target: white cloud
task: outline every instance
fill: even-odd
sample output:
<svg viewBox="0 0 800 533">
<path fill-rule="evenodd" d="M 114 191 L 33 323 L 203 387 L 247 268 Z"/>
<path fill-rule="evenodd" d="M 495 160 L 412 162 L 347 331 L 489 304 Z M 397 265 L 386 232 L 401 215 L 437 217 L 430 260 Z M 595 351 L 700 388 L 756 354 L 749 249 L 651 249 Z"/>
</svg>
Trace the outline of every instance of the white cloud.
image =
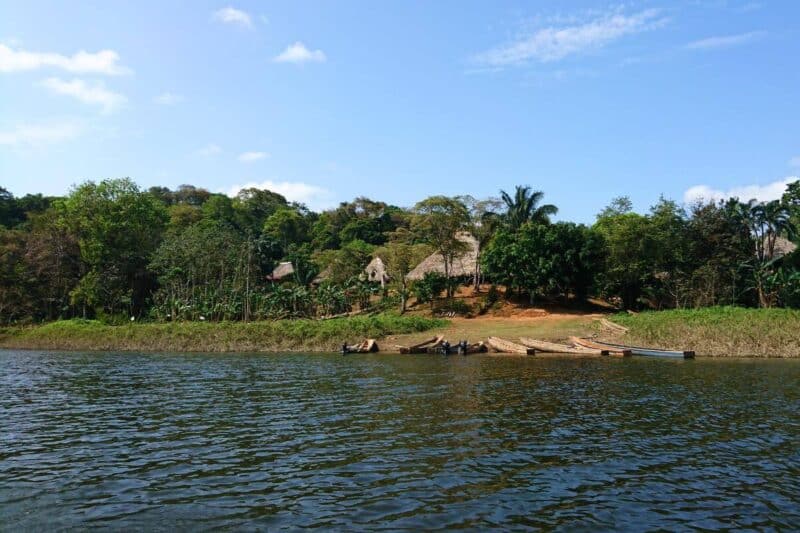
<svg viewBox="0 0 800 533">
<path fill-rule="evenodd" d="M 238 25 L 247 28 L 252 28 L 253 26 L 252 17 L 246 12 L 229 6 L 216 11 L 213 15 L 215 19 L 224 23 Z"/>
<path fill-rule="evenodd" d="M 80 51 L 70 56 L 54 53 L 44 53 L 27 51 L 20 48 L 15 49 L 0 43 L 0 71 L 5 73 L 36 70 L 42 68 L 48 67 L 61 69 L 73 73 L 114 75 L 131 74 L 131 69 L 118 65 L 119 57 L 118 53 L 112 50 L 104 50 L 94 53 Z"/>
<path fill-rule="evenodd" d="M 47 124 L 23 124 L 16 126 L 13 130 L 0 131 L 0 146 L 21 147 L 40 147 L 44 145 L 70 140 L 80 135 L 82 131 L 81 125 L 75 122 L 63 122 L 54 122 Z"/>
<path fill-rule="evenodd" d="M 303 43 L 298 41 L 290 45 L 280 54 L 274 58 L 274 61 L 279 62 L 292 63 L 299 64 L 309 62 L 323 62 L 327 59 L 325 54 L 320 50 L 309 50 Z"/>
<path fill-rule="evenodd" d="M 254 151 L 248 151 L 250 152 L 244 152 L 238 156 L 238 161 L 247 163 L 254 162 L 265 158 L 269 156 L 266 152 Z"/>
<path fill-rule="evenodd" d="M 531 34 L 523 36 L 514 42 L 478 54 L 475 58 L 477 62 L 494 67 L 499 67 L 524 64 L 533 61 L 544 63 L 558 61 L 568 56 L 599 48 L 627 35 L 641 32 L 656 28 L 664 24 L 667 20 L 660 16 L 659 9 L 650 9 L 631 15 L 626 15 L 616 10 L 587 22 L 564 26 L 551 26 L 538 29 Z"/>
<path fill-rule="evenodd" d="M 713 201 L 726 200 L 733 197 L 737 198 L 745 202 L 755 198 L 758 201 L 769 201 L 781 198 L 786 189 L 787 185 L 800 179 L 796 176 L 792 176 L 764 185 L 751 185 L 739 186 L 726 190 L 716 189 L 706 185 L 699 185 L 691 187 L 684 192 L 684 202 L 691 203 L 698 201 Z"/>
<path fill-rule="evenodd" d="M 277 181 L 267 180 L 260 182 L 250 182 L 240 185 L 235 185 L 226 191 L 222 191 L 233 197 L 237 195 L 242 189 L 253 188 L 269 190 L 280 194 L 287 198 L 287 200 L 306 204 L 309 208 L 317 210 L 326 208 L 335 205 L 332 193 L 324 188 L 302 182 Z"/>
<path fill-rule="evenodd" d="M 797 157 L 792 157 L 789 161 L 789 165 L 795 167 L 800 167 L 800 156 L 795 156 Z"/>
<path fill-rule="evenodd" d="M 101 106 L 104 112 L 109 113 L 125 103 L 128 99 L 123 95 L 106 89 L 103 82 L 97 82 L 93 84 L 80 79 L 73 79 L 69 81 L 54 77 L 50 77 L 42 81 L 40 85 L 57 94 L 70 96 L 84 103 Z"/>
<path fill-rule="evenodd" d="M 202 157 L 211 157 L 220 154 L 222 151 L 221 147 L 214 143 L 210 143 L 205 146 L 197 150 L 195 154 Z"/>
<path fill-rule="evenodd" d="M 183 95 L 172 93 L 168 91 L 163 93 L 162 93 L 153 98 L 153 100 L 156 104 L 163 105 L 173 105 L 182 102 L 184 99 Z"/>
<path fill-rule="evenodd" d="M 733 35 L 721 36 L 715 36 L 691 42 L 684 47 L 691 50 L 709 50 L 727 48 L 744 44 L 760 38 L 766 34 L 762 31 L 751 32 Z"/>
</svg>

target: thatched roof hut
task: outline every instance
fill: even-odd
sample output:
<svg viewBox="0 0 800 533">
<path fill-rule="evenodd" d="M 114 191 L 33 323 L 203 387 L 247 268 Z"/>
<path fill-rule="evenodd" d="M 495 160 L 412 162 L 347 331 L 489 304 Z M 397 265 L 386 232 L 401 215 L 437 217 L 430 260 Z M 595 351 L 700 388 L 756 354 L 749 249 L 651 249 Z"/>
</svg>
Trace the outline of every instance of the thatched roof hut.
<svg viewBox="0 0 800 533">
<path fill-rule="evenodd" d="M 797 245 L 791 241 L 783 237 L 777 236 L 775 242 L 773 258 L 777 258 L 782 257 L 788 255 L 792 253 L 797 249 Z M 766 242 L 765 245 L 766 248 Z"/>
<path fill-rule="evenodd" d="M 294 268 L 292 262 L 280 262 L 273 270 L 271 274 L 267 276 L 267 279 L 271 281 L 279 281 L 290 276 L 294 275 Z"/>
<path fill-rule="evenodd" d="M 373 282 L 379 282 L 382 287 L 389 281 L 389 276 L 386 270 L 385 264 L 383 262 L 380 257 L 375 257 L 365 268 L 365 272 L 367 276 L 367 280 Z"/>
<path fill-rule="evenodd" d="M 466 245 L 466 250 L 455 257 L 451 266 L 450 277 L 466 277 L 475 275 L 478 259 L 479 246 L 477 241 L 471 234 L 464 232 L 460 232 L 456 238 Z M 444 259 L 437 251 L 425 259 L 406 276 L 406 280 L 413 281 L 423 279 L 424 275 L 429 272 L 437 272 L 444 275 Z"/>
</svg>

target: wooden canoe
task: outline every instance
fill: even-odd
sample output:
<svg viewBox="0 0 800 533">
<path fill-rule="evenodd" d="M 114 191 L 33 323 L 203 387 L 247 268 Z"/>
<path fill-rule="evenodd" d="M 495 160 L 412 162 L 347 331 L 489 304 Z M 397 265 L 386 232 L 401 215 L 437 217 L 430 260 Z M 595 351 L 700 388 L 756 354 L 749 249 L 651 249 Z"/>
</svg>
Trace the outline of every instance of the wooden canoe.
<svg viewBox="0 0 800 533">
<path fill-rule="evenodd" d="M 622 345 L 618 344 L 601 341 L 595 341 L 596 344 L 609 347 L 611 349 L 628 350 L 634 355 L 640 356 L 661 357 L 692 359 L 696 356 L 694 351 L 670 350 L 665 350 Z"/>
<path fill-rule="evenodd" d="M 633 353 L 628 349 L 619 348 L 601 344 L 592 340 L 575 337 L 570 337 L 569 340 L 578 346 L 591 349 L 606 351 L 608 351 L 608 355 L 623 356 L 629 356 Z"/>
<path fill-rule="evenodd" d="M 501 353 L 509 353 L 527 355 L 533 355 L 537 352 L 535 349 L 521 344 L 497 337 L 489 337 L 486 343 L 488 347 L 494 351 Z"/>
<path fill-rule="evenodd" d="M 437 349 L 444 341 L 444 336 L 437 336 L 423 342 L 407 347 L 400 346 L 400 354 L 417 354 L 430 353 L 428 349 Z"/>
<path fill-rule="evenodd" d="M 366 339 L 360 343 L 351 346 L 347 346 L 347 353 L 371 353 L 378 352 L 379 348 L 375 339 Z"/>
<path fill-rule="evenodd" d="M 475 343 L 467 345 L 467 354 L 484 353 L 488 351 L 488 348 L 484 342 L 478 342 L 480 343 Z"/>
<path fill-rule="evenodd" d="M 523 337 L 519 340 L 525 345 L 531 347 L 542 353 L 554 353 L 576 355 L 597 356 L 608 355 L 608 350 L 602 350 L 586 348 L 579 346 L 572 346 L 564 344 L 560 344 L 526 337 Z"/>
<path fill-rule="evenodd" d="M 467 345 L 467 354 L 485 353 L 489 350 L 484 342 L 480 342 Z M 443 353 L 443 345 L 444 341 L 441 341 L 426 348 L 427 351 L 421 353 L 425 353 L 437 355 Z M 450 344 L 449 353 L 451 355 L 457 355 L 459 351 L 458 343 L 454 344 Z"/>
</svg>

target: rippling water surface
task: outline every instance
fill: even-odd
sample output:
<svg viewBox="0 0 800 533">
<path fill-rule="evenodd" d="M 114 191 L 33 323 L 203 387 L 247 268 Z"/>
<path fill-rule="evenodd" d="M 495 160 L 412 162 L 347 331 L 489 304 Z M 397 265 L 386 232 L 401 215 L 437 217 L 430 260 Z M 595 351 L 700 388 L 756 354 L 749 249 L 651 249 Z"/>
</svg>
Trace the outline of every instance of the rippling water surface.
<svg viewBox="0 0 800 533">
<path fill-rule="evenodd" d="M 342 529 L 459 527 L 463 528 L 666 529 L 735 527 L 765 529 L 800 529 L 800 361 L 701 361 L 410 356 L 75 354 L 6 351 L 0 355 L 0 529 L 49 529 L 91 526 L 124 529 L 320 527 Z"/>
</svg>

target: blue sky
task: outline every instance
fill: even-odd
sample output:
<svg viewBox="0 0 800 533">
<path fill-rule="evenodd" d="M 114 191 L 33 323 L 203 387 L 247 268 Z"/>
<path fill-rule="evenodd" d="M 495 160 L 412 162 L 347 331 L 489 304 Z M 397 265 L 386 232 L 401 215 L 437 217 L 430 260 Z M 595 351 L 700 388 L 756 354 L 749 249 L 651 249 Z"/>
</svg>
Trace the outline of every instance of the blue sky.
<svg viewBox="0 0 800 533">
<path fill-rule="evenodd" d="M 637 1 L 618 3 L 568 1 L 226 2 L 53 2 L 0 0 L 0 184 L 17 195 L 33 192 L 62 194 L 84 179 L 130 176 L 142 186 L 191 184 L 229 193 L 246 184 L 260 184 L 319 209 L 362 195 L 405 206 L 432 194 L 488 196 L 518 184 L 531 184 L 562 209 L 558 218 L 587 222 L 614 196 L 629 194 L 638 210 L 645 210 L 663 194 L 677 200 L 733 194 L 763 198 L 778 196 L 786 182 L 800 172 L 800 2 L 731 0 Z"/>
</svg>

